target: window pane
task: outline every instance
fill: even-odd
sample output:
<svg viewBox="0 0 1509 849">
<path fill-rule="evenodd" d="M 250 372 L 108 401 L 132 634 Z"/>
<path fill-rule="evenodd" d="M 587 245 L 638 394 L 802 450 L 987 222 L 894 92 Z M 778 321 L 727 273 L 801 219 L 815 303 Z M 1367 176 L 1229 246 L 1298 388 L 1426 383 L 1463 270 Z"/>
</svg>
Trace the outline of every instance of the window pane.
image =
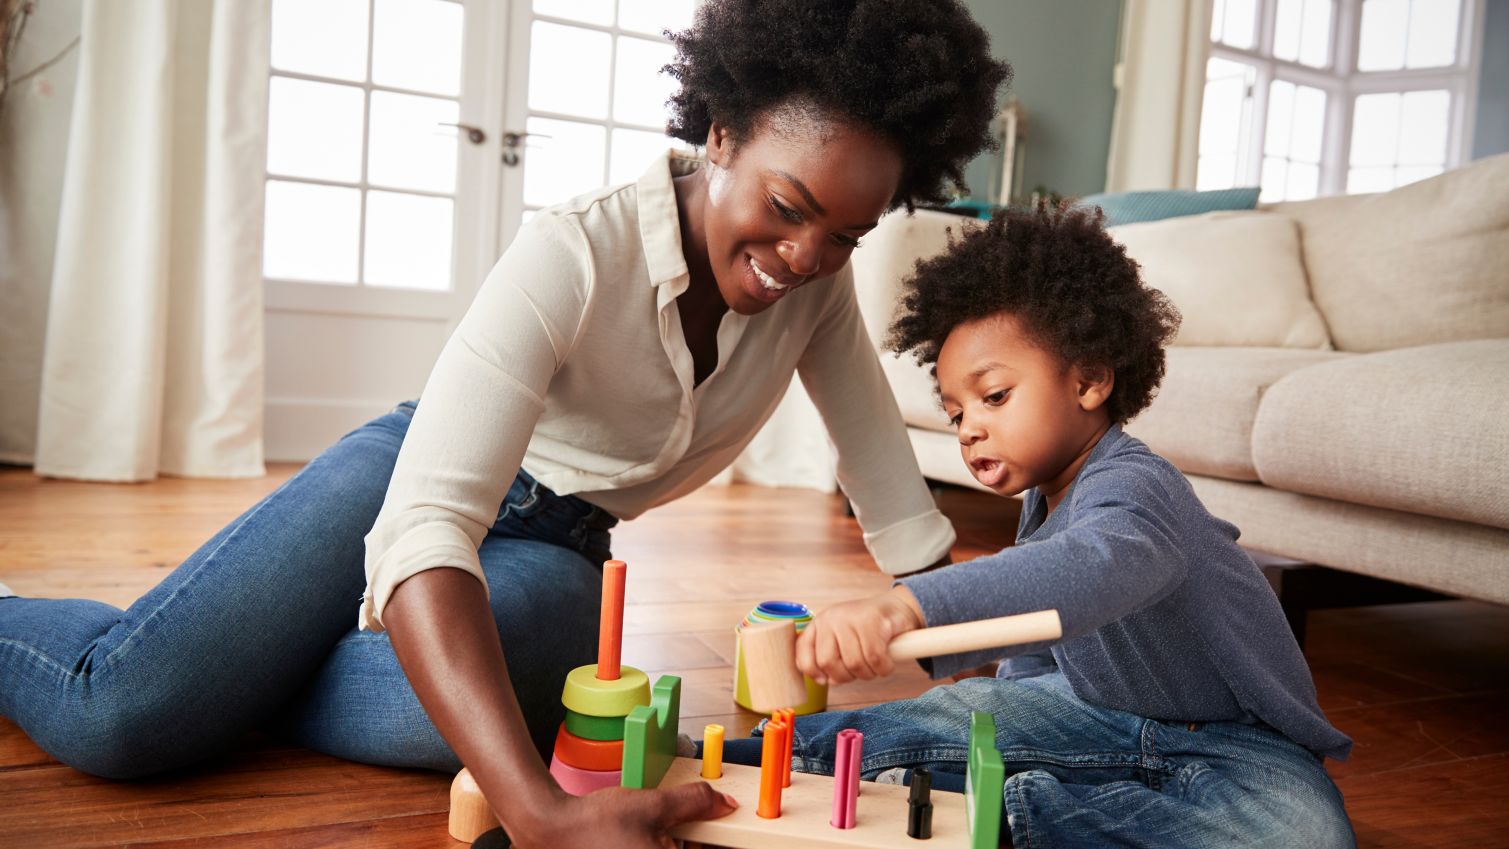
<svg viewBox="0 0 1509 849">
<path fill-rule="evenodd" d="M 441 291 L 450 289 L 453 216 L 453 201 L 449 199 L 376 191 L 370 191 L 367 200 L 364 282 L 376 286 L 413 288 Z"/>
<path fill-rule="evenodd" d="M 1402 69 L 1404 62 L 1409 4 L 1408 0 L 1364 0 L 1360 34 L 1358 68 L 1364 71 Z"/>
<path fill-rule="evenodd" d="M 1287 81 L 1277 80 L 1270 85 L 1265 143 L 1264 148 L 1265 155 L 1284 157 L 1288 156 L 1292 131 L 1295 86 Z"/>
<path fill-rule="evenodd" d="M 1460 9 L 1460 0 L 1413 0 L 1410 12 L 1405 68 L 1438 67 L 1453 64 L 1456 60 L 1457 33 Z"/>
<path fill-rule="evenodd" d="M 1232 188 L 1237 185 L 1236 174 L 1236 164 L 1237 160 L 1235 155 L 1226 154 L 1224 155 L 1201 155 L 1198 160 L 1196 188 L 1201 191 Z"/>
<path fill-rule="evenodd" d="M 534 0 L 533 8 L 536 13 L 566 19 L 609 26 L 613 24 L 614 10 L 614 0 Z"/>
<path fill-rule="evenodd" d="M 374 25 L 373 80 L 377 84 L 454 96 L 459 95 L 461 74 L 463 7 L 459 4 L 437 0 L 377 0 Z"/>
<path fill-rule="evenodd" d="M 616 129 L 612 132 L 608 184 L 613 185 L 635 181 L 657 156 L 661 156 L 671 147 L 685 149 L 685 145 L 660 133 L 623 129 Z"/>
<path fill-rule="evenodd" d="M 1212 57 L 1208 62 L 1206 87 L 1204 92 L 1199 149 L 1201 154 L 1237 154 L 1243 150 L 1250 116 L 1250 87 L 1256 75 L 1253 67 Z"/>
<path fill-rule="evenodd" d="M 1445 163 L 1450 101 L 1448 92 L 1441 90 L 1407 92 L 1402 97 L 1398 157 L 1397 162 L 1402 165 L 1440 165 Z"/>
<path fill-rule="evenodd" d="M 356 283 L 357 277 L 358 230 L 361 192 L 357 189 L 334 187 L 271 180 L 267 182 L 263 274 L 268 278 L 321 282 Z"/>
<path fill-rule="evenodd" d="M 1301 40 L 1299 62 L 1315 67 L 1327 67 L 1330 63 L 1331 28 L 1333 12 L 1333 0 L 1306 0 Z"/>
<path fill-rule="evenodd" d="M 1289 162 L 1288 171 L 1284 200 L 1307 200 L 1316 197 L 1318 188 L 1319 170 L 1319 165 L 1296 162 Z"/>
<path fill-rule="evenodd" d="M 664 29 L 676 32 L 690 28 L 698 0 L 620 0 L 618 23 L 623 29 L 660 35 Z"/>
<path fill-rule="evenodd" d="M 1223 7 L 1219 15 L 1221 28 L 1218 32 L 1213 32 L 1214 39 L 1237 48 L 1252 48 L 1255 43 L 1256 9 L 1256 0 L 1216 0 L 1216 7 Z"/>
<path fill-rule="evenodd" d="M 1274 45 L 1273 51 L 1276 57 L 1290 61 L 1297 61 L 1300 55 L 1301 35 L 1305 10 L 1305 0 L 1279 0 L 1275 18 Z"/>
<path fill-rule="evenodd" d="M 531 33 L 529 84 L 529 108 L 533 109 L 601 119 L 607 117 L 609 81 L 608 77 L 612 37 L 606 33 L 581 28 L 536 21 Z"/>
<path fill-rule="evenodd" d="M 1324 90 L 1307 86 L 1297 86 L 1295 95 L 1293 125 L 1289 155 L 1292 160 L 1319 164 L 1321 157 L 1327 96 Z"/>
<path fill-rule="evenodd" d="M 366 80 L 368 0 L 326 0 L 319 2 L 304 0 L 274 0 L 272 7 L 271 64 L 273 68 L 300 73 L 358 81 Z"/>
<path fill-rule="evenodd" d="M 1443 172 L 1443 167 L 1438 165 L 1426 165 L 1422 166 L 1402 165 L 1395 171 L 1395 186 L 1401 186 L 1437 175 Z"/>
<path fill-rule="evenodd" d="M 455 190 L 458 134 L 455 128 L 440 125 L 458 121 L 458 105 L 456 101 L 380 91 L 373 91 L 371 102 L 372 115 L 369 142 L 368 181 L 372 184 L 449 193 Z"/>
<path fill-rule="evenodd" d="M 1391 166 L 1395 163 L 1399 133 L 1400 94 L 1395 93 L 1360 95 L 1355 102 L 1351 144 L 1350 163 L 1354 170 L 1359 166 Z M 1352 182 L 1349 177 L 1349 191 Z"/>
<path fill-rule="evenodd" d="M 668 121 L 666 102 L 678 87 L 676 81 L 659 70 L 674 58 L 674 48 L 669 43 L 655 42 L 637 38 L 619 37 L 618 42 L 613 111 L 615 120 L 664 129 Z"/>
<path fill-rule="evenodd" d="M 355 183 L 360 180 L 364 91 L 352 86 L 305 81 L 274 75 L 270 81 L 268 131 L 268 171 L 275 174 Z"/>
<path fill-rule="evenodd" d="M 1284 199 L 1288 173 L 1288 163 L 1286 159 L 1275 157 L 1265 157 L 1262 168 L 1260 201 L 1265 202 L 1276 202 Z"/>
<path fill-rule="evenodd" d="M 556 203 L 604 185 L 604 169 L 606 134 L 603 126 L 532 117 L 528 120 L 527 131 L 533 135 L 528 138 L 523 162 L 525 170 L 524 201 L 531 206 L 544 206 Z"/>
<path fill-rule="evenodd" d="M 1353 168 L 1349 170 L 1347 188 L 1348 194 L 1369 193 L 1386 191 L 1394 187 L 1394 168 L 1385 166 L 1373 166 L 1375 167 Z"/>
</svg>

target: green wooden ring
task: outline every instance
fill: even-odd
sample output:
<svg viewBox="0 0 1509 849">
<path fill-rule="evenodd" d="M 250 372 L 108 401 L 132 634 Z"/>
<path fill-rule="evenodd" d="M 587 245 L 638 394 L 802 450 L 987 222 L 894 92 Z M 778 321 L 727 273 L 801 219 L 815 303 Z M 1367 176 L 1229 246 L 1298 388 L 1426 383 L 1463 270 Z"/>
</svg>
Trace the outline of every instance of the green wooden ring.
<svg viewBox="0 0 1509 849">
<path fill-rule="evenodd" d="M 579 714 L 601 717 L 625 717 L 636 707 L 650 704 L 650 683 L 646 673 L 626 665 L 620 667 L 620 676 L 617 680 L 605 681 L 596 678 L 597 666 L 593 664 L 575 668 L 567 676 L 561 701 L 566 708 Z"/>
<path fill-rule="evenodd" d="M 602 741 L 622 740 L 624 736 L 625 722 L 624 717 L 602 717 L 580 714 L 567 709 L 564 724 L 568 732 L 584 739 Z"/>
</svg>

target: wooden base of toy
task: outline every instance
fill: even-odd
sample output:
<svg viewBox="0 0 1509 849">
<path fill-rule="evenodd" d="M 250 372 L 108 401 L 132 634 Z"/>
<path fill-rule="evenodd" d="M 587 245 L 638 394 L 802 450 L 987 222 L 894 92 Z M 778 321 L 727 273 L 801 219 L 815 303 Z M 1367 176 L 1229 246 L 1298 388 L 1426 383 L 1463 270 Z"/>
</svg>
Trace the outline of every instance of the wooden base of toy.
<svg viewBox="0 0 1509 849">
<path fill-rule="evenodd" d="M 925 846 L 929 849 L 962 849 L 970 846 L 963 794 L 933 792 L 932 838 L 922 844 L 907 835 L 908 787 L 863 782 L 858 801 L 855 829 L 836 829 L 830 825 L 834 778 L 793 772 L 790 786 L 782 791 L 782 816 L 771 820 L 757 816 L 760 768 L 725 762 L 722 777 L 707 782 L 738 799 L 741 807 L 725 818 L 683 824 L 672 831 L 674 836 L 686 841 L 736 849 L 789 849 L 798 846 L 820 849 L 878 849 Z M 677 757 L 658 786 L 664 788 L 702 781 L 699 760 Z"/>
<path fill-rule="evenodd" d="M 499 823 L 471 774 L 464 767 L 453 781 L 450 792 L 450 809 L 448 823 L 448 831 L 453 838 L 469 844 L 485 832 L 499 827 Z"/>
</svg>

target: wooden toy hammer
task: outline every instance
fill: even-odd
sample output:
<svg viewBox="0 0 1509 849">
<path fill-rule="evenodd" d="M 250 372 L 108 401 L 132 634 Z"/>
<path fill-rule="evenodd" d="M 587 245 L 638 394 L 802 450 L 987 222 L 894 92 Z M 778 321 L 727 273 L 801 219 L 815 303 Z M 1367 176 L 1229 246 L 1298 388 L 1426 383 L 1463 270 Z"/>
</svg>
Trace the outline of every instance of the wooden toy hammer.
<svg viewBox="0 0 1509 849">
<path fill-rule="evenodd" d="M 917 629 L 900 634 L 889 643 L 888 652 L 892 659 L 900 661 L 1059 639 L 1062 635 L 1061 621 L 1056 609 L 943 626 Z M 791 621 L 742 628 L 740 636 L 752 706 L 756 711 L 767 713 L 780 708 L 801 704 L 806 698 L 805 684 L 795 662 L 796 630 Z"/>
</svg>

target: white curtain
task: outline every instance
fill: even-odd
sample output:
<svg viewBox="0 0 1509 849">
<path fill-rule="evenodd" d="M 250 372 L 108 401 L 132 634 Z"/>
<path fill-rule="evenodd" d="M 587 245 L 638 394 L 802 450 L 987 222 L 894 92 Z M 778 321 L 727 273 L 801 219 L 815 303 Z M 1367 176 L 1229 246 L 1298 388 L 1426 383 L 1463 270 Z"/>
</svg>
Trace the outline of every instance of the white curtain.
<svg viewBox="0 0 1509 849">
<path fill-rule="evenodd" d="M 35 468 L 42 475 L 109 481 L 139 481 L 163 474 L 236 477 L 262 475 L 263 361 L 261 263 L 270 0 L 85 0 L 76 92 L 69 141 L 44 355 Z"/>
<path fill-rule="evenodd" d="M 1107 169 L 1107 192 L 1195 187 L 1200 117 L 1211 21 L 1211 0 L 1125 0 L 1117 73 L 1118 89 Z"/>
<path fill-rule="evenodd" d="M 793 378 L 786 395 L 771 417 L 731 466 L 714 481 L 724 483 L 743 482 L 772 487 L 798 487 L 830 492 L 837 491 L 836 466 L 837 458 L 820 415 L 798 378 Z"/>
</svg>

